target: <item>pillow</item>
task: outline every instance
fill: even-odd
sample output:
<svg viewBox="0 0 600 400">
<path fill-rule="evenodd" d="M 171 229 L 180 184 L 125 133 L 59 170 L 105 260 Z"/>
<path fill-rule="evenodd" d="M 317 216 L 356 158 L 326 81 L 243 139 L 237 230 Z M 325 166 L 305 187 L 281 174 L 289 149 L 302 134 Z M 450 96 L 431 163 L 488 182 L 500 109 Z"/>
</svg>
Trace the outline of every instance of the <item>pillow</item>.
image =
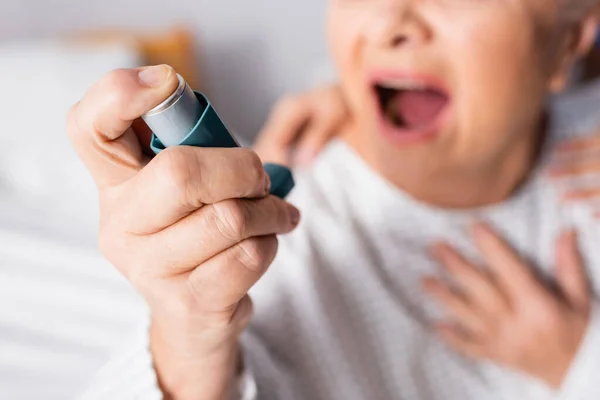
<svg viewBox="0 0 600 400">
<path fill-rule="evenodd" d="M 46 40 L 0 44 L 0 144 L 0 200 L 3 206 L 0 210 L 0 217 L 14 217 L 18 210 L 30 220 L 35 220 L 64 229 L 84 230 L 92 234 L 96 231 L 98 206 L 96 192 L 91 178 L 77 157 L 66 135 L 66 116 L 71 106 L 82 97 L 88 88 L 105 73 L 115 68 L 140 66 L 141 57 L 132 43 L 108 43 L 89 45 L 53 40 Z"/>
</svg>

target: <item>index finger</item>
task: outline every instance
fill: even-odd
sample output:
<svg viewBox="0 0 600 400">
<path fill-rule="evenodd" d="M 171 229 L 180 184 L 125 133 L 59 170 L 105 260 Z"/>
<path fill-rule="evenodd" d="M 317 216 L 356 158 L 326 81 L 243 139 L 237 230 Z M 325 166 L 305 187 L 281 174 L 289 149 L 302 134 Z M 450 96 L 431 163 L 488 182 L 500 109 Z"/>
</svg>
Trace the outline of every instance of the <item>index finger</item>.
<svg viewBox="0 0 600 400">
<path fill-rule="evenodd" d="M 172 225 L 207 204 L 212 204 L 231 199 L 246 198 L 263 198 L 269 193 L 270 181 L 258 156 L 252 150 L 240 148 L 202 148 L 182 146 L 165 149 L 147 165 L 131 182 L 121 194 L 118 206 L 120 211 L 116 215 L 121 228 L 131 233 L 141 235 L 156 233 Z"/>
<path fill-rule="evenodd" d="M 306 98 L 298 97 L 290 97 L 282 100 L 276 105 L 265 126 L 259 134 L 254 148 L 264 160 L 263 161 L 273 162 L 285 165 L 289 164 L 289 155 L 292 145 L 305 128 L 311 118 L 312 113 L 312 109 Z"/>
<path fill-rule="evenodd" d="M 592 136 L 577 138 L 566 141 L 558 145 L 557 150 L 562 153 L 568 153 L 580 151 L 596 150 L 600 150 L 600 131 L 598 133 Z"/>
<path fill-rule="evenodd" d="M 540 285 L 532 273 L 512 248 L 506 243 L 487 225 L 482 223 L 474 224 L 473 233 L 476 245 L 483 255 L 494 277 L 505 293 L 506 293 L 512 298 L 517 294 L 534 290 Z"/>
</svg>

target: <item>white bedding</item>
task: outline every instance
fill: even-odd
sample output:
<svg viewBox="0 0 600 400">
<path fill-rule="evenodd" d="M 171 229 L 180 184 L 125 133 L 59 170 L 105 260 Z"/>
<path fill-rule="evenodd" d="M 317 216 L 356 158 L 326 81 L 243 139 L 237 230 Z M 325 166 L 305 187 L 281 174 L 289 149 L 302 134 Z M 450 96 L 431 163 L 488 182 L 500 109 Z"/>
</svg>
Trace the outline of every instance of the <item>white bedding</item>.
<svg viewBox="0 0 600 400">
<path fill-rule="evenodd" d="M 95 250 L 37 235 L 33 232 L 17 232 L 2 229 L 0 233 L 0 257 L 2 264 L 0 271 L 0 391 L 2 399 L 69 399 L 82 390 L 91 377 L 108 358 L 110 349 L 140 322 L 135 317 L 140 314 L 141 301 L 111 266 L 101 258 Z"/>
<path fill-rule="evenodd" d="M 97 207 L 96 192 L 89 176 L 78 160 L 66 137 L 65 124 L 67 111 L 102 74 L 114 68 L 139 65 L 136 50 L 120 45 L 87 48 L 68 46 L 52 40 L 46 41 L 0 45 L 0 195 L 0 399 L 70 399 L 80 392 L 94 374 L 109 357 L 111 348 L 139 322 L 135 320 L 141 301 L 118 274 L 96 251 Z"/>
</svg>

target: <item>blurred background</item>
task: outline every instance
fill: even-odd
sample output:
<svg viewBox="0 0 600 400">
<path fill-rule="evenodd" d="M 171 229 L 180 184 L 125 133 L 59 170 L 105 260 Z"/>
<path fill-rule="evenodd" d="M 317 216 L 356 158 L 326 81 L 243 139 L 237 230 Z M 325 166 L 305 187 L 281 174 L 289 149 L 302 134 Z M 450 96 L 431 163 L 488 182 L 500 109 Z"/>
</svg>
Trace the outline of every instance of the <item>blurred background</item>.
<svg viewBox="0 0 600 400">
<path fill-rule="evenodd" d="M 0 399 L 69 399 L 81 392 L 93 375 L 110 356 L 110 351 L 139 324 L 141 301 L 96 250 L 98 204 L 94 187 L 87 173 L 78 160 L 66 136 L 66 115 L 69 109 L 100 76 L 115 68 L 162 63 L 172 64 L 194 87 L 206 92 L 230 128 L 248 142 L 257 133 L 272 104 L 284 93 L 298 91 L 330 77 L 323 36 L 324 9 L 322 0 L 305 0 L 300 2 L 221 0 L 147 0 L 20 0 L 0 2 L 0 199 Z"/>
<path fill-rule="evenodd" d="M 27 0 L 9 1 L 0 1 L 0 188 L 0 399 L 71 399 L 81 392 L 96 371 L 109 359 L 111 350 L 139 324 L 141 301 L 96 250 L 98 207 L 94 185 L 67 140 L 65 118 L 69 109 L 101 75 L 115 68 L 162 63 L 171 64 L 196 88 L 206 92 L 229 127 L 248 143 L 258 132 L 272 104 L 284 93 L 300 91 L 332 78 L 323 34 L 324 0 L 283 1 L 203 0 Z M 579 78 L 598 75 L 600 58 L 597 52 L 575 73 Z M 597 96 L 583 104 L 599 105 L 600 93 L 582 90 L 585 96 Z"/>
</svg>

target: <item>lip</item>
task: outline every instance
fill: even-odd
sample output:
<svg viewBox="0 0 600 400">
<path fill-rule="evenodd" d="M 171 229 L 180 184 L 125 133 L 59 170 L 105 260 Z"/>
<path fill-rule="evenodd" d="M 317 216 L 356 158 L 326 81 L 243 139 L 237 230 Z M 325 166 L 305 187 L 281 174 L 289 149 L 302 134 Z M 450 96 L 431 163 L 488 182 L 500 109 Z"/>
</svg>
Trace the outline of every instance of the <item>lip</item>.
<svg viewBox="0 0 600 400">
<path fill-rule="evenodd" d="M 442 130 L 448 120 L 453 104 L 452 95 L 446 84 L 440 79 L 434 76 L 425 74 L 393 70 L 376 70 L 369 73 L 369 90 L 372 102 L 377 115 L 377 122 L 380 132 L 389 140 L 397 145 L 408 145 L 421 143 L 434 139 Z M 448 99 L 448 103 L 435 119 L 426 128 L 419 130 L 412 129 L 408 130 L 393 126 L 386 120 L 382 112 L 379 102 L 379 96 L 374 86 L 387 82 L 393 82 L 395 81 L 402 82 L 410 81 L 423 86 L 434 88 L 445 94 Z"/>
</svg>

